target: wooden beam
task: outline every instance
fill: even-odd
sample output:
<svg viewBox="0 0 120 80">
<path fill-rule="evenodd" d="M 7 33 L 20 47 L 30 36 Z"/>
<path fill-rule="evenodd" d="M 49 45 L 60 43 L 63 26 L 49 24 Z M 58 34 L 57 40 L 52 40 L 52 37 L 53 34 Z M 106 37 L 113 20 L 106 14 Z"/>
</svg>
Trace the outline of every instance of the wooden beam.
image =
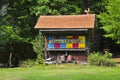
<svg viewBox="0 0 120 80">
<path fill-rule="evenodd" d="M 51 49 L 47 48 L 47 51 L 86 51 L 86 47 L 85 49 Z"/>
<path fill-rule="evenodd" d="M 88 31 L 88 29 L 40 29 L 41 33 L 43 31 L 49 32 L 47 31 L 75 31 L 73 32 L 78 31 Z"/>
</svg>

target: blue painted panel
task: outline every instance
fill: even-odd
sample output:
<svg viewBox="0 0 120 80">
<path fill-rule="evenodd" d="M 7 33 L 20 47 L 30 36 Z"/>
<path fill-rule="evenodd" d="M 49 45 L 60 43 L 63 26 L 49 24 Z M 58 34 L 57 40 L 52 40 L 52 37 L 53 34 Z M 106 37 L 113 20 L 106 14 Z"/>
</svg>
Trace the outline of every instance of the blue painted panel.
<svg viewBox="0 0 120 80">
<path fill-rule="evenodd" d="M 54 43 L 49 43 L 48 46 L 48 48 L 54 48 Z"/>
<path fill-rule="evenodd" d="M 66 43 L 61 43 L 60 46 L 60 48 L 66 48 Z"/>
</svg>

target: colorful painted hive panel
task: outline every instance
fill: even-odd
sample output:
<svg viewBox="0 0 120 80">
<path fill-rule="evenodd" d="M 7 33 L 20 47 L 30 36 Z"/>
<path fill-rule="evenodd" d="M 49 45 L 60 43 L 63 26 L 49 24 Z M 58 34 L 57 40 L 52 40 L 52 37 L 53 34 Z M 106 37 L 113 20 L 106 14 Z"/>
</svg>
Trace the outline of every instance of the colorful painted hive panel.
<svg viewBox="0 0 120 80">
<path fill-rule="evenodd" d="M 67 49 L 71 48 L 69 49 L 74 48 L 86 48 L 85 40 L 85 36 L 63 36 L 57 37 L 52 36 L 48 37 L 48 48 L 59 48 L 57 49 L 62 48 L 69 48 Z"/>
<path fill-rule="evenodd" d="M 49 43 L 48 46 L 48 48 L 54 48 L 54 43 Z"/>
<path fill-rule="evenodd" d="M 73 48 L 72 43 L 66 43 L 66 48 Z"/>
<path fill-rule="evenodd" d="M 54 48 L 60 48 L 60 43 L 54 43 Z"/>
<path fill-rule="evenodd" d="M 66 48 L 66 43 L 61 43 L 60 46 L 60 48 Z"/>
<path fill-rule="evenodd" d="M 78 43 L 73 43 L 72 46 L 73 44 L 73 48 L 78 48 Z"/>
</svg>

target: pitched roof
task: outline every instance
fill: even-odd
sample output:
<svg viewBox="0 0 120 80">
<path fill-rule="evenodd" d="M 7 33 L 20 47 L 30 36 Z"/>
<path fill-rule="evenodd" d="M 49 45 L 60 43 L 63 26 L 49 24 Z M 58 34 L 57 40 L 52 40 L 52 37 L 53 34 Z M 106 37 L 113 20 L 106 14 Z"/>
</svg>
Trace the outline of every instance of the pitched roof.
<svg viewBox="0 0 120 80">
<path fill-rule="evenodd" d="M 72 28 L 70 29 L 74 28 L 77 29 L 75 28 L 81 29 L 85 29 L 94 28 L 95 20 L 95 14 L 86 14 L 82 15 L 66 15 L 52 16 L 40 16 L 40 18 L 38 20 L 36 26 L 35 24 L 35 28 L 42 29 L 53 29 L 51 28 L 56 29 L 62 29 L 66 28 L 64 29 Z"/>
</svg>

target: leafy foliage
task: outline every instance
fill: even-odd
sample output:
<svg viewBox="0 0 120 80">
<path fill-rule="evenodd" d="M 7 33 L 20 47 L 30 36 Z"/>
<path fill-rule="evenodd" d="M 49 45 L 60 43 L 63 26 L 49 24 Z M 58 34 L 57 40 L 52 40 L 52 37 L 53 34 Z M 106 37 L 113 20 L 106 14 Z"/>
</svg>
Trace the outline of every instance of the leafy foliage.
<svg viewBox="0 0 120 80">
<path fill-rule="evenodd" d="M 10 46 L 9 51 L 13 51 L 13 49 L 11 49 L 11 47 L 14 42 L 18 42 L 25 41 L 24 39 L 17 35 L 18 34 L 14 32 L 16 31 L 14 31 L 12 26 L 1 26 L 0 29 L 0 34 L 1 32 L 0 37 L 0 52 L 3 52 L 1 51 L 6 50 L 6 46 Z"/>
<path fill-rule="evenodd" d="M 27 58 L 32 58 L 30 59 L 35 58 L 35 53 L 32 49 L 32 46 L 26 42 L 29 42 L 25 39 L 19 36 L 17 32 L 15 32 L 17 31 L 13 29 L 16 29 L 11 26 L 1 26 L 0 29 L 0 63 L 2 63 L 7 64 L 9 59 L 9 55 L 12 51 L 13 55 L 12 62 L 14 65 L 14 66 L 18 64 L 15 64 L 19 62 L 19 60 L 25 60 Z M 34 56 L 33 54 L 34 52 Z"/>
<path fill-rule="evenodd" d="M 45 44 L 44 39 L 45 39 L 43 35 L 40 33 L 36 38 L 36 40 L 33 44 L 34 51 L 37 53 L 37 60 L 38 64 L 42 64 L 44 60 L 44 42 Z"/>
<path fill-rule="evenodd" d="M 31 52 L 34 54 L 34 52 L 32 48 L 33 47 L 31 43 L 34 39 L 37 34 L 38 34 L 38 30 L 35 30 L 34 27 L 35 23 L 36 25 L 37 18 L 41 15 L 68 15 L 84 13 L 84 6 L 83 1 L 88 1 L 88 0 L 0 0 L 0 37 L 0 59 L 6 58 L 4 60 L 0 60 L 0 62 L 7 62 L 8 55 L 11 51 L 18 55 L 19 55 L 20 60 L 21 58 L 25 59 L 31 56 L 32 57 L 33 55 L 28 55 L 29 52 L 31 54 Z M 89 0 L 89 5 L 89 6 L 91 9 L 91 13 L 93 13 L 100 14 L 100 13 L 105 11 L 105 7 L 106 3 L 108 0 Z M 38 42 L 35 42 L 34 47 L 36 46 L 36 49 L 34 49 L 38 56 L 40 56 L 38 59 L 38 61 L 40 57 L 42 60 L 41 55 L 43 48 L 44 47 L 36 44 L 42 44 Z M 39 37 L 38 40 L 39 42 Z M 40 49 L 41 51 L 38 50 Z M 41 37 L 40 39 L 42 39 Z M 42 61 L 41 59 L 40 61 Z"/>
<path fill-rule="evenodd" d="M 83 6 L 82 1 L 77 0 L 73 1 L 74 0 L 70 1 L 72 0 L 37 0 L 37 5 L 32 7 L 31 10 L 32 8 L 32 14 L 36 14 L 36 16 L 43 15 L 60 15 L 63 14 L 61 15 L 66 14 L 77 14 L 81 13 L 81 7 Z"/>
<path fill-rule="evenodd" d="M 89 6 L 91 10 L 91 13 L 100 14 L 104 12 L 106 12 L 106 7 L 105 7 L 108 3 L 109 0 L 88 0 L 89 2 Z"/>
<path fill-rule="evenodd" d="M 112 1 L 114 0 L 109 0 L 108 4 L 110 4 L 106 6 L 107 12 L 100 14 L 99 18 L 101 19 L 101 22 L 103 25 L 102 29 L 107 32 L 106 33 L 104 36 L 106 37 L 109 37 L 115 40 L 117 40 L 117 44 L 118 42 L 120 45 L 120 7 L 119 9 L 120 5 L 119 6 L 120 2 L 119 0 L 116 0 Z"/>
<path fill-rule="evenodd" d="M 1 19 L 0 26 L 0 63 L 5 63 L 5 65 L 8 61 L 10 51 L 11 52 L 14 54 L 13 57 L 15 60 L 16 55 L 20 55 L 16 57 L 22 60 L 23 59 L 29 58 L 28 57 L 31 58 L 30 57 L 31 57 L 31 52 L 32 52 L 33 54 L 34 53 L 33 49 L 31 49 L 32 45 L 31 47 L 30 42 L 34 37 L 34 36 L 36 33 L 37 32 L 33 29 L 36 19 L 35 21 L 36 17 L 36 16 L 31 15 L 30 12 L 29 7 L 30 9 L 31 5 L 34 5 L 35 1 L 31 0 L 0 0 L 0 21 Z M 23 50 L 23 48 L 25 45 L 26 47 Z M 32 57 L 36 55 L 35 54 L 33 55 L 32 56 Z M 30 47 L 31 50 L 29 50 Z M 29 55 L 27 54 L 29 52 Z M 28 56 L 26 57 L 26 54 Z M 27 52 L 25 51 L 28 50 Z M 32 1 L 34 2 L 31 2 Z M 20 49 L 22 50 L 19 50 Z M 29 51 L 32 51 L 30 52 Z"/>
<path fill-rule="evenodd" d="M 115 66 L 115 62 L 111 60 L 112 55 L 110 54 L 112 53 L 109 53 L 102 55 L 102 53 L 98 52 L 94 53 L 91 53 L 89 56 L 89 62 L 91 65 L 104 66 Z"/>
<path fill-rule="evenodd" d="M 35 62 L 37 61 L 29 59 L 28 59 L 23 61 L 22 61 L 19 66 L 22 67 L 31 67 L 37 64 Z"/>
</svg>

